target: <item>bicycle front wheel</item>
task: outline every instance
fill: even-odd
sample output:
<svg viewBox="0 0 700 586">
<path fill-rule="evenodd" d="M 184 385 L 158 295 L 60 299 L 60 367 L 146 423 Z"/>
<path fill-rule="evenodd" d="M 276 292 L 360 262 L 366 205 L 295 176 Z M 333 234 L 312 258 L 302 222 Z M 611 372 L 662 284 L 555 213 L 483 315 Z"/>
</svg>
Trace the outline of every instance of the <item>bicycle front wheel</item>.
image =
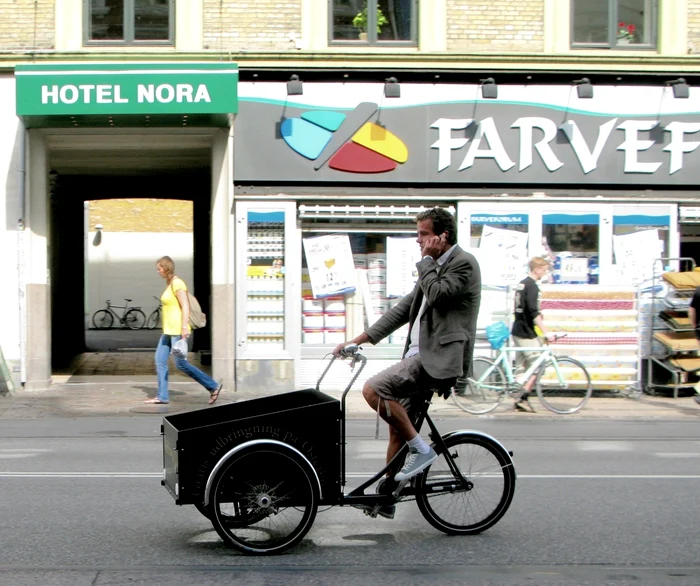
<svg viewBox="0 0 700 586">
<path fill-rule="evenodd" d="M 135 308 L 128 311 L 124 317 L 124 322 L 126 326 L 130 329 L 134 330 L 141 329 L 144 325 L 146 321 L 146 317 L 143 311 Z"/>
<path fill-rule="evenodd" d="M 448 453 L 441 453 L 433 464 L 416 478 L 416 501 L 422 515 L 435 528 L 448 534 L 465 535 L 480 533 L 497 523 L 508 510 L 514 495 L 516 475 L 510 455 L 498 442 L 482 434 L 471 432 L 460 432 L 444 439 Z M 448 456 L 460 472 L 467 484 L 455 476 L 447 460 Z"/>
<path fill-rule="evenodd" d="M 156 328 L 160 319 L 160 310 L 154 310 L 149 316 L 146 323 L 146 327 L 150 330 L 152 330 Z"/>
<path fill-rule="evenodd" d="M 464 388 L 455 389 L 452 395 L 456 405 L 466 412 L 477 415 L 485 414 L 494 410 L 502 400 L 506 385 L 506 378 L 500 366 L 495 366 L 493 361 L 484 357 L 476 357 L 473 361 L 473 368 L 472 377 L 467 380 Z"/>
<path fill-rule="evenodd" d="M 218 472 L 213 482 L 211 502 L 211 519 L 215 529 L 226 544 L 245 553 L 260 554 L 280 553 L 298 543 L 309 530 L 315 518 L 320 496 L 317 478 L 310 464 L 294 451 L 284 446 L 263 444 L 252 446 L 235 455 Z"/>
<path fill-rule="evenodd" d="M 108 329 L 112 327 L 113 321 L 113 316 L 107 309 L 97 310 L 93 316 L 92 321 L 95 328 L 100 329 Z"/>
<path fill-rule="evenodd" d="M 559 414 L 570 414 L 576 412 L 585 406 L 592 393 L 592 385 L 590 376 L 583 364 L 573 358 L 565 357 L 553 357 L 539 371 L 536 381 L 536 392 L 541 403 L 552 412 Z"/>
</svg>

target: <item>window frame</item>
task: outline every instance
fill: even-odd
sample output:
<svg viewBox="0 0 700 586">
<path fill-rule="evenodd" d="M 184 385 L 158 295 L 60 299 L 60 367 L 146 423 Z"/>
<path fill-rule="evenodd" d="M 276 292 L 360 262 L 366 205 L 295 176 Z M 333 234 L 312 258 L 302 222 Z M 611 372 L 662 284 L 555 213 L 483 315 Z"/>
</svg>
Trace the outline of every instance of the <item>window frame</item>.
<svg viewBox="0 0 700 586">
<path fill-rule="evenodd" d="M 122 0 L 124 9 L 124 30 L 123 39 L 119 40 L 90 39 L 92 24 L 91 16 L 92 0 L 84 0 L 83 7 L 83 46 L 117 46 L 121 47 L 136 46 L 151 46 L 174 47 L 175 43 L 176 9 L 176 0 L 168 0 L 169 21 L 168 32 L 168 39 L 158 40 L 135 40 L 135 0 Z"/>
<path fill-rule="evenodd" d="M 334 29 L 334 7 L 335 0 L 328 0 L 328 36 L 327 41 L 329 47 L 333 46 L 368 47 L 401 47 L 414 48 L 418 47 L 419 43 L 418 35 L 419 31 L 419 0 L 411 0 L 411 12 L 413 17 L 410 24 L 410 40 L 381 40 L 377 38 L 376 25 L 370 26 L 368 22 L 367 40 L 333 39 Z M 368 13 L 372 21 L 376 20 L 376 11 L 379 0 L 366 0 Z"/>
<path fill-rule="evenodd" d="M 606 0 L 608 5 L 608 39 L 606 43 L 591 43 L 574 41 L 575 26 L 574 15 L 575 10 L 574 3 L 587 0 L 572 0 L 570 11 L 570 49 L 591 49 L 619 51 L 652 50 L 658 50 L 659 46 L 658 34 L 660 21 L 660 8 L 658 0 L 643 0 L 647 5 L 645 9 L 649 15 L 649 43 L 617 44 L 617 26 L 619 22 L 618 11 L 620 0 Z"/>
</svg>

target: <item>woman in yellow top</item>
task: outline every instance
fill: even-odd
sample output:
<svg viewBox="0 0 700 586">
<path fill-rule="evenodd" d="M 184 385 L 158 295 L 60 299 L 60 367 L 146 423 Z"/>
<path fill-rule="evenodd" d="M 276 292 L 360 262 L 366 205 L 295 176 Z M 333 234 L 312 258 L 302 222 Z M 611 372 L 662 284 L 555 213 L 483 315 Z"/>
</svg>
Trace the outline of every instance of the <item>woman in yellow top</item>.
<svg viewBox="0 0 700 586">
<path fill-rule="evenodd" d="M 157 261 L 156 265 L 158 274 L 166 280 L 167 286 L 161 297 L 163 332 L 156 347 L 155 360 L 158 382 L 158 392 L 157 397 L 144 401 L 151 404 L 169 404 L 168 383 L 168 360 L 173 344 L 182 338 L 187 339 L 191 332 L 189 325 L 189 303 L 187 295 L 187 288 L 184 282 L 174 274 L 175 265 L 170 257 L 164 256 Z M 208 375 L 189 363 L 185 358 L 173 352 L 174 359 L 177 368 L 205 387 L 210 393 L 209 405 L 215 404 L 222 389 L 222 384 L 218 384 Z"/>
</svg>

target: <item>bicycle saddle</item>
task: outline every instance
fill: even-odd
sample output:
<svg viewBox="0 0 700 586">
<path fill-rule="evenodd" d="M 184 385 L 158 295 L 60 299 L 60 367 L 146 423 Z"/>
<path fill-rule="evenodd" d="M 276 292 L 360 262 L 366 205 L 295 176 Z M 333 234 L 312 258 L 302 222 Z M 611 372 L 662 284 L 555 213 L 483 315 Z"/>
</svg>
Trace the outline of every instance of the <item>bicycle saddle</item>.
<svg viewBox="0 0 700 586">
<path fill-rule="evenodd" d="M 125 301 L 130 302 L 133 300 L 131 299 L 126 299 L 125 297 Z"/>
</svg>

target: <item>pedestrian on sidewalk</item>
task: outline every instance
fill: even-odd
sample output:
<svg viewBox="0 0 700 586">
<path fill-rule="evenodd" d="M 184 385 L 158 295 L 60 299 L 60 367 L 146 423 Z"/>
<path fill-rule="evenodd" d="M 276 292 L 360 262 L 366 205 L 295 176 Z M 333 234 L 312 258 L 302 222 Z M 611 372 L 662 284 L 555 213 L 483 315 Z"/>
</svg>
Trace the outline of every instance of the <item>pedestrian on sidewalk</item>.
<svg viewBox="0 0 700 586">
<path fill-rule="evenodd" d="M 696 339 L 700 342 L 700 329 L 698 323 L 698 318 L 700 314 L 700 287 L 697 287 L 694 292 L 693 296 L 688 309 L 688 315 L 694 331 Z M 700 394 L 696 394 L 694 398 L 695 401 L 700 404 Z M 695 385 L 696 393 L 700 393 L 700 382 Z"/>
<path fill-rule="evenodd" d="M 515 293 L 514 306 L 514 320 L 511 333 L 515 346 L 539 348 L 543 345 L 536 329 L 537 327 L 549 342 L 555 338 L 545 327 L 540 307 L 538 282 L 549 272 L 551 266 L 548 260 L 542 257 L 533 257 L 529 262 L 529 275 L 519 283 Z M 539 357 L 539 351 L 517 351 L 516 356 L 516 372 L 525 372 Z M 515 409 L 525 411 L 533 411 L 525 407 L 529 405 L 528 398 L 536 378 L 533 374 L 525 383 L 521 396 L 515 404 Z"/>
<path fill-rule="evenodd" d="M 469 353 L 470 360 L 473 351 L 481 292 L 480 268 L 475 258 L 458 246 L 455 220 L 451 213 L 441 208 L 432 208 L 417 214 L 417 242 L 420 247 L 422 259 L 416 264 L 418 279 L 413 291 L 404 297 L 372 326 L 349 342 L 340 343 L 332 353 L 341 357 L 343 348 L 349 343 L 362 344 L 368 342 L 375 344 L 405 324 L 411 324 L 402 360 L 369 379 L 363 387 L 363 398 L 389 425 L 389 445 L 387 449 L 387 462 L 391 461 L 406 442 L 409 447 L 409 454 L 402 469 L 391 478 L 384 479 L 377 491 L 391 493 L 396 485 L 416 476 L 437 458 L 435 451 L 420 437 L 411 419 L 411 400 L 432 389 L 448 392 L 463 371 L 465 353 Z M 378 514 L 386 518 L 394 518 L 394 505 L 382 507 Z"/>
<path fill-rule="evenodd" d="M 182 340 L 186 342 L 190 335 L 189 316 L 190 310 L 186 283 L 175 275 L 175 264 L 169 256 L 164 256 L 156 262 L 157 273 L 166 281 L 167 285 L 160 299 L 162 306 L 162 324 L 163 332 L 159 340 L 155 354 L 155 361 L 158 380 L 158 391 L 157 396 L 144 402 L 151 404 L 169 404 L 168 376 L 169 372 L 168 359 L 172 353 L 177 368 L 207 389 L 210 394 L 209 405 L 215 404 L 222 389 L 222 384 L 218 384 L 208 375 L 188 362 L 186 351 L 182 354 L 178 350 L 176 343 Z"/>
</svg>

